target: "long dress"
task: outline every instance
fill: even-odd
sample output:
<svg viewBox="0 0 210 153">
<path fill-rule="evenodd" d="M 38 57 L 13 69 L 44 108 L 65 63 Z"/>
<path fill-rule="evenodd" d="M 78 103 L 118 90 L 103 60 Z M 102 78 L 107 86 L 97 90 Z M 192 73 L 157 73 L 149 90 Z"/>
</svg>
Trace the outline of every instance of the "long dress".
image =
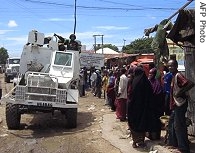
<svg viewBox="0 0 210 153">
<path fill-rule="evenodd" d="M 107 97 L 109 106 L 110 106 L 112 111 L 115 111 L 116 109 L 114 102 L 115 102 L 116 95 L 115 90 L 115 86 L 114 88 L 115 84 L 115 80 L 114 76 L 109 76 L 108 84 L 107 89 Z"/>
<path fill-rule="evenodd" d="M 138 67 L 137 67 L 134 72 L 134 76 L 132 84 L 132 91 L 130 97 L 130 101 L 128 104 L 128 125 L 130 129 L 132 138 L 134 143 L 133 142 L 133 147 L 135 147 L 136 143 L 139 144 L 143 144 L 145 139 L 145 133 L 151 129 L 150 125 L 152 121 L 151 118 L 151 99 L 153 95 L 153 91 L 150 83 L 142 68 Z"/>
<path fill-rule="evenodd" d="M 161 126 L 162 126 L 161 122 L 159 118 L 163 115 L 164 115 L 164 98 L 163 89 L 159 80 L 155 78 L 155 74 L 156 75 L 155 73 L 152 78 L 149 78 L 149 80 L 152 86 L 153 90 L 153 99 L 152 103 L 154 112 L 153 114 L 154 120 L 153 125 L 151 131 L 147 131 L 149 132 L 148 138 L 152 140 L 160 139 L 161 131 Z"/>
</svg>

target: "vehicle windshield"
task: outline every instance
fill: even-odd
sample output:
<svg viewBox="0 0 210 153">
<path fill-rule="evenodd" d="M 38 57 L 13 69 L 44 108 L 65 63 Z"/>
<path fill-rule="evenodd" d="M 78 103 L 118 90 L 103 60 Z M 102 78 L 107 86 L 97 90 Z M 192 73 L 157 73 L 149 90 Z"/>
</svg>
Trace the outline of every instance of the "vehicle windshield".
<svg viewBox="0 0 210 153">
<path fill-rule="evenodd" d="M 57 52 L 55 56 L 55 59 L 54 64 L 59 65 L 71 66 L 72 56 L 72 54 L 70 53 Z"/>
<path fill-rule="evenodd" d="M 9 59 L 9 64 L 20 64 L 20 59 Z"/>
</svg>

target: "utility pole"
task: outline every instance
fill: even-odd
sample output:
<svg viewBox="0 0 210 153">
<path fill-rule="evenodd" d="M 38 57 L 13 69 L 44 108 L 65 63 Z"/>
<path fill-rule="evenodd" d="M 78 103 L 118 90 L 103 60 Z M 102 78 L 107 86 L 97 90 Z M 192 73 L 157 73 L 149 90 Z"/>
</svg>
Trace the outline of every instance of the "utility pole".
<svg viewBox="0 0 210 153">
<path fill-rule="evenodd" d="M 103 36 L 105 35 L 101 35 L 102 41 L 102 54 L 104 54 L 103 47 Z"/>
<path fill-rule="evenodd" d="M 125 47 L 125 41 L 127 40 L 123 39 L 124 43 L 122 49 Z M 122 53 L 122 57 L 123 55 L 123 50 L 121 51 Z"/>
<path fill-rule="evenodd" d="M 105 35 L 93 35 L 95 44 L 94 46 L 94 50 L 96 54 L 96 38 L 97 36 L 101 36 L 102 42 L 102 54 L 104 54 L 103 49 L 103 36 Z"/>
<path fill-rule="evenodd" d="M 94 39 L 94 50 L 96 54 L 96 35 L 93 35 Z"/>
<path fill-rule="evenodd" d="M 124 43 L 123 47 L 125 47 L 125 41 L 127 40 L 123 39 Z"/>
</svg>

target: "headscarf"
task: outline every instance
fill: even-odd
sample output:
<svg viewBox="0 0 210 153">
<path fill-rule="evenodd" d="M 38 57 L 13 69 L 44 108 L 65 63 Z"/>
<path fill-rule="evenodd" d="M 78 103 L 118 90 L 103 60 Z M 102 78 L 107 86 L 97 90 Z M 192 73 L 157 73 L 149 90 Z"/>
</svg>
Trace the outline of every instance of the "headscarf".
<svg viewBox="0 0 210 153">
<path fill-rule="evenodd" d="M 141 79 L 145 79 L 146 76 L 143 69 L 140 67 L 136 67 L 134 71 L 134 77 L 132 85 L 133 90 L 137 85 L 139 82 L 140 84 Z"/>
<path fill-rule="evenodd" d="M 157 73 L 157 69 L 156 68 L 152 68 L 149 72 L 149 77 L 148 78 L 151 84 L 153 89 L 153 93 L 157 95 L 161 93 L 162 93 L 163 89 L 159 80 L 155 78 L 155 77 Z"/>
<path fill-rule="evenodd" d="M 150 112 L 151 114 L 150 107 L 151 99 L 153 95 L 151 85 L 144 71 L 141 67 L 136 67 L 134 73 L 134 78 L 132 84 L 132 90 L 131 94 L 130 101 L 128 104 L 128 121 L 129 127 L 133 130 L 137 132 L 144 132 L 149 130 L 149 122 L 151 122 L 150 117 Z"/>
<path fill-rule="evenodd" d="M 132 84 L 134 76 L 134 73 L 135 67 L 130 67 L 128 70 L 127 76 L 128 78 L 127 90 L 127 94 L 128 96 L 127 101 L 130 102 L 130 99 L 132 91 Z"/>
<path fill-rule="evenodd" d="M 128 70 L 128 74 L 133 74 L 135 69 L 135 67 L 130 67 Z"/>
</svg>

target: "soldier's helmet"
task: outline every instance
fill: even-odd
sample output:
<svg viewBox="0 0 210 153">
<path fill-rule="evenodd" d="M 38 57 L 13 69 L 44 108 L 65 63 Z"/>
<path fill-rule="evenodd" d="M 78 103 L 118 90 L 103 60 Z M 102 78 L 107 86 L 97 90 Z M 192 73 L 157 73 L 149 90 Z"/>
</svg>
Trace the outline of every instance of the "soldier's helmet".
<svg viewBox="0 0 210 153">
<path fill-rule="evenodd" d="M 72 40 L 75 40 L 76 39 L 76 35 L 74 34 L 72 34 L 68 37 Z"/>
</svg>

